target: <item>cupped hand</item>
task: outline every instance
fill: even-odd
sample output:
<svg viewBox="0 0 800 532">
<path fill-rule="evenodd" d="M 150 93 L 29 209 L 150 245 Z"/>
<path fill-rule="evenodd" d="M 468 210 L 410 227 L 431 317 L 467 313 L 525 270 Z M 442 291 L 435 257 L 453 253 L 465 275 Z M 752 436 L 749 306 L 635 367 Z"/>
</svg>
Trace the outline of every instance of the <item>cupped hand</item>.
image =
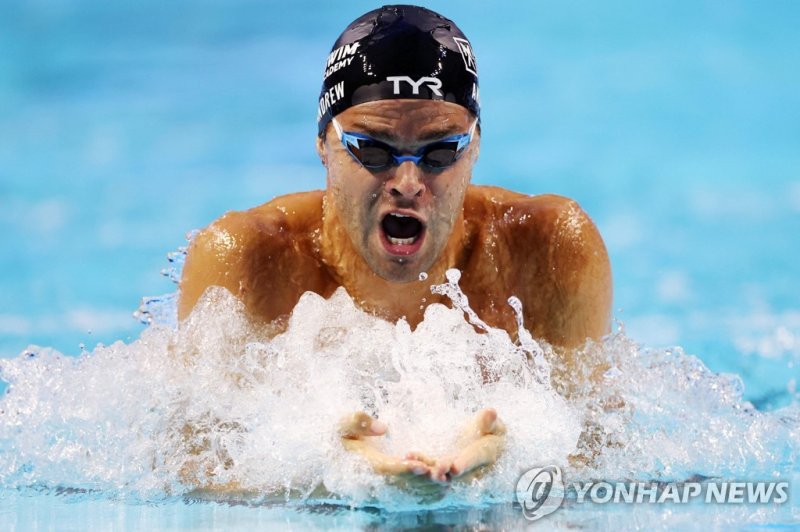
<svg viewBox="0 0 800 532">
<path fill-rule="evenodd" d="M 408 453 L 405 459 L 425 463 L 430 469 L 429 475 L 432 480 L 443 484 L 453 479 L 477 474 L 481 467 L 494 464 L 502 451 L 505 441 L 506 428 L 493 408 L 486 408 L 476 414 L 463 430 L 458 442 L 459 449 L 456 453 L 436 459 L 417 452 Z"/>
<path fill-rule="evenodd" d="M 402 457 L 392 456 L 382 452 L 375 446 L 373 438 L 381 436 L 386 433 L 387 427 L 385 423 L 374 419 L 364 412 L 357 412 L 345 418 L 340 425 L 340 433 L 344 445 L 347 450 L 358 453 L 366 459 L 376 473 L 396 477 L 416 477 L 420 480 L 426 478 L 434 482 L 444 484 L 455 478 L 470 476 L 477 473 L 483 466 L 489 466 L 496 461 L 504 446 L 506 429 L 493 408 L 487 408 L 478 412 L 463 430 L 458 442 L 458 451 L 452 454 L 437 458 L 433 458 L 418 452 L 411 452 Z"/>
<path fill-rule="evenodd" d="M 399 476 L 403 475 L 418 476 L 429 475 L 430 467 L 425 463 L 418 460 L 388 455 L 379 450 L 375 445 L 373 438 L 379 437 L 385 434 L 387 430 L 387 424 L 373 418 L 364 412 L 357 412 L 346 417 L 341 421 L 339 430 L 345 450 L 358 453 L 366 459 L 376 473 L 391 476 Z"/>
</svg>

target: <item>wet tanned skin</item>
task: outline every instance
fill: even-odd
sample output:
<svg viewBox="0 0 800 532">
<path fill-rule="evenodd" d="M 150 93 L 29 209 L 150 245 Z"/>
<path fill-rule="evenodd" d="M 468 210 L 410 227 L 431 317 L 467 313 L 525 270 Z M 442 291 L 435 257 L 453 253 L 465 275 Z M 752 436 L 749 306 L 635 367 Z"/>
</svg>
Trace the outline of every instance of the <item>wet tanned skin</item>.
<svg viewBox="0 0 800 532">
<path fill-rule="evenodd" d="M 480 148 L 480 135 L 477 129 L 470 147 L 452 167 L 433 172 L 407 161 L 382 172 L 371 172 L 349 156 L 330 125 L 325 139 L 317 142 L 318 153 L 327 171 L 326 190 L 285 195 L 248 211 L 227 213 L 199 234 L 191 243 L 180 286 L 179 319 L 186 318 L 205 289 L 213 285 L 225 287 L 243 301 L 253 317 L 268 322 L 289 315 L 303 292 L 312 291 L 327 297 L 342 285 L 361 307 L 388 320 L 406 319 L 413 328 L 422 320 L 425 305 L 450 302 L 430 293 L 430 285 L 443 283 L 445 270 L 457 267 L 462 273 L 460 284 L 476 313 L 487 323 L 516 334 L 514 314 L 505 301 L 514 294 L 523 302 L 525 325 L 536 336 L 554 345 L 562 356 L 571 357 L 572 349 L 609 332 L 612 291 L 610 266 L 605 246 L 593 223 L 574 201 L 555 195 L 528 196 L 495 187 L 469 185 Z M 465 108 L 448 102 L 425 100 L 386 100 L 357 105 L 336 116 L 345 131 L 365 133 L 410 154 L 431 141 L 468 131 L 475 118 Z M 476 414 L 464 448 L 452 458 L 430 459 L 411 452 L 405 459 L 382 455 L 364 440 L 384 433 L 386 427 L 362 412 L 343 422 L 342 435 L 346 447 L 364 454 L 377 471 L 392 475 L 423 475 L 440 482 L 493 462 L 502 448 L 504 427 L 491 407 Z M 380 230 L 382 217 L 391 210 L 411 213 L 425 225 L 421 248 L 408 257 L 391 254 L 382 243 Z M 418 280 L 421 272 L 429 274 L 425 281 Z"/>
<path fill-rule="evenodd" d="M 454 267 L 462 270 L 461 287 L 469 297 L 471 306 L 486 322 L 514 333 L 517 327 L 506 298 L 515 294 L 523 301 L 526 326 L 537 336 L 556 346 L 571 347 L 583 344 L 587 338 L 597 339 L 609 331 L 611 296 L 610 266 L 603 242 L 593 223 L 574 201 L 554 195 L 529 196 L 494 187 L 468 185 L 479 148 L 479 134 L 455 165 L 437 173 L 427 173 L 409 161 L 382 173 L 373 173 L 359 165 L 343 148 L 331 127 L 319 148 L 328 172 L 326 190 L 286 195 L 247 211 L 228 213 L 199 234 L 192 242 L 180 285 L 179 318 L 185 318 L 205 289 L 210 285 L 224 286 L 243 301 L 252 315 L 268 322 L 289 314 L 304 291 L 312 291 L 327 297 L 340 285 L 365 309 L 392 321 L 405 317 L 413 327 L 422 320 L 425 305 L 444 300 L 430 293 L 430 285 L 443 282 L 445 270 Z M 345 130 L 388 134 L 380 139 L 413 151 L 420 143 L 414 140 L 440 130 L 443 137 L 467 131 L 474 120 L 467 110 L 452 103 L 424 100 L 386 100 L 352 107 L 337 117 Z M 427 222 L 423 248 L 407 260 L 389 256 L 377 239 L 382 212 L 398 208 L 415 211 Z M 422 271 L 429 273 L 426 281 L 417 280 Z"/>
</svg>

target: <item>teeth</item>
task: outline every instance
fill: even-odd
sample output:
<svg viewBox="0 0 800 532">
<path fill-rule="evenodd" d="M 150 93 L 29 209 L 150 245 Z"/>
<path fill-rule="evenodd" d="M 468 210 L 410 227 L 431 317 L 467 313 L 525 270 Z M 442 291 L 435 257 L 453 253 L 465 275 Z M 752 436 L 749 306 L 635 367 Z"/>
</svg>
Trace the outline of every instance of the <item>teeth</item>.
<svg viewBox="0 0 800 532">
<path fill-rule="evenodd" d="M 411 216 L 398 213 L 391 213 L 391 215 L 400 218 L 411 218 Z"/>
<path fill-rule="evenodd" d="M 416 237 L 406 238 L 408 239 L 402 239 L 394 238 L 390 236 L 386 235 L 388 239 L 392 245 L 408 245 L 413 244 L 416 239 Z"/>
</svg>

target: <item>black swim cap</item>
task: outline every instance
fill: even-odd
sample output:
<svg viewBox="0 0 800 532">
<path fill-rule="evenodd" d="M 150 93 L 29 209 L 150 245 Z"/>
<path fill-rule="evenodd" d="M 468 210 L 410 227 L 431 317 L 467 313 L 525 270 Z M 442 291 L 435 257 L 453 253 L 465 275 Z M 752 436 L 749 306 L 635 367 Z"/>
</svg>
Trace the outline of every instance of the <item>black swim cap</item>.
<svg viewBox="0 0 800 532">
<path fill-rule="evenodd" d="M 351 23 L 337 39 L 327 60 L 319 102 L 317 117 L 320 137 L 332 118 L 348 108 L 369 101 L 406 98 L 442 100 L 458 104 L 470 110 L 477 118 L 480 112 L 477 67 L 470 43 L 454 22 L 428 9 L 407 5 L 391 5 L 368 12 Z"/>
</svg>

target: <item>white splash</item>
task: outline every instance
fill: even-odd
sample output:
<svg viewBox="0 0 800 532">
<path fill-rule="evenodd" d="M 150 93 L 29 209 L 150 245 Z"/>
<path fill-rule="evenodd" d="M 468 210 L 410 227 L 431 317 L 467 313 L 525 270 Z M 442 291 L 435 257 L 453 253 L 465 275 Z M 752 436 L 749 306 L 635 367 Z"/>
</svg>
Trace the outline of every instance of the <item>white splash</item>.
<svg viewBox="0 0 800 532">
<path fill-rule="evenodd" d="M 239 301 L 223 289 L 211 288 L 178 329 L 153 324 L 132 344 L 117 343 L 74 358 L 38 347 L 0 364 L 0 376 L 11 384 L 0 405 L 0 486 L 68 487 L 152 499 L 187 493 L 199 482 L 235 483 L 243 489 L 273 496 L 301 497 L 326 492 L 355 504 L 370 502 L 393 508 L 417 499 L 369 470 L 360 458 L 343 450 L 336 427 L 343 416 L 362 409 L 388 423 L 390 432 L 379 441 L 386 453 L 401 454 L 413 449 L 437 456 L 454 451 L 459 430 L 479 408 L 494 407 L 509 429 L 505 451 L 492 471 L 468 483 L 455 483 L 445 501 L 510 501 L 518 475 L 533 466 L 554 464 L 565 468 L 570 479 L 603 478 L 681 479 L 693 475 L 775 475 L 797 468 L 800 415 L 796 407 L 772 413 L 758 412 L 741 400 L 741 380 L 711 373 L 699 360 L 678 351 L 647 351 L 618 333 L 601 344 L 589 344 L 578 354 L 593 377 L 571 374 L 550 347 L 536 342 L 523 327 L 515 344 L 506 332 L 487 325 L 470 309 L 455 272 L 448 272 L 448 282 L 433 289 L 452 298 L 454 308 L 430 304 L 421 323 L 413 332 L 405 321 L 392 324 L 362 312 L 342 289 L 327 300 L 309 292 L 302 297 L 282 333 L 251 323 Z M 513 297 L 509 303 L 521 317 L 521 303 Z"/>
</svg>

